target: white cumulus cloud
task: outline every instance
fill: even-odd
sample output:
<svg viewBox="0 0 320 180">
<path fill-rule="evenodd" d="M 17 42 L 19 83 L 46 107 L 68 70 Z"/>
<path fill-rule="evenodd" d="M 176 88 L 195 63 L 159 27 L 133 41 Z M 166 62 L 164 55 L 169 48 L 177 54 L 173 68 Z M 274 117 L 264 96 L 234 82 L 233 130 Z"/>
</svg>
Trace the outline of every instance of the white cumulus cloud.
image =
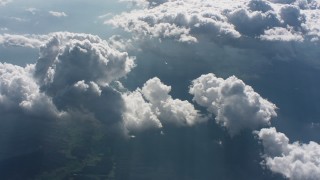
<svg viewBox="0 0 320 180">
<path fill-rule="evenodd" d="M 306 144 L 306 143 L 295 142 L 291 143 L 289 142 L 289 138 L 284 134 L 280 132 L 277 132 L 275 128 L 271 128 L 267 129 L 265 128 L 256 132 L 264 147 L 265 153 L 265 164 L 271 171 L 282 174 L 287 178 L 294 180 L 315 180 L 320 179 L 320 144 L 312 141 Z"/>
<path fill-rule="evenodd" d="M 191 103 L 187 101 L 183 101 L 179 99 L 174 99 L 169 94 L 171 90 L 171 87 L 164 84 L 159 80 L 161 79 L 155 77 L 147 81 L 141 89 L 139 87 L 136 91 L 127 93 L 123 95 L 125 102 L 127 110 L 124 115 L 124 120 L 126 125 L 128 125 L 127 129 L 136 129 L 150 127 L 160 128 L 167 124 L 171 124 L 179 126 L 189 126 L 206 121 L 206 118 L 201 115 L 194 107 Z"/>
<path fill-rule="evenodd" d="M 226 79 L 219 78 L 211 73 L 209 74 L 203 75 L 192 81 L 192 84 L 190 88 L 190 93 L 194 95 L 193 100 L 200 105 L 207 108 L 208 111 L 216 115 L 216 121 L 227 129 L 231 136 L 235 135 L 244 129 L 256 129 L 263 126 L 269 125 L 271 118 L 277 116 L 276 110 L 276 106 L 272 103 L 262 98 L 259 94 L 254 91 L 252 87 L 247 85 L 241 80 L 233 76 Z"/>
<path fill-rule="evenodd" d="M 294 29 L 300 36 L 299 41 L 303 40 L 317 40 L 319 37 L 319 16 L 320 14 L 318 1 L 313 1 L 273 0 L 221 0 L 187 0 L 183 1 L 179 0 L 164 0 L 160 1 L 148 1 L 149 5 L 142 8 L 121 14 L 105 22 L 133 33 L 141 37 L 173 38 L 179 41 L 190 42 L 196 42 L 202 38 L 211 40 L 218 39 L 236 39 L 242 37 L 258 38 L 262 36 L 262 40 L 272 40 L 275 38 L 265 38 L 269 35 L 268 30 L 273 29 L 284 28 L 288 30 Z M 279 32 L 276 36 L 286 36 L 276 39 L 281 40 L 287 40 L 286 35 L 279 31 L 274 31 L 273 34 Z"/>
<path fill-rule="evenodd" d="M 4 115 L 3 113 L 9 112 L 14 113 L 21 112 L 21 111 L 27 114 L 32 115 L 47 117 L 56 117 L 60 116 L 60 114 L 53 104 L 50 98 L 40 91 L 38 84 L 34 81 L 33 76 L 34 66 L 31 65 L 24 68 L 17 66 L 5 63 L 4 64 L 0 63 L 0 114 Z"/>
<path fill-rule="evenodd" d="M 122 96 L 125 102 L 126 111 L 123 113 L 124 127 L 129 131 L 135 131 L 147 129 L 152 128 L 159 128 L 163 127 L 158 117 L 159 112 L 154 112 L 153 107 L 152 109 L 152 104 L 146 101 L 143 97 L 143 96 L 139 90 L 136 90 L 136 91 L 128 93 L 123 94 Z"/>
</svg>

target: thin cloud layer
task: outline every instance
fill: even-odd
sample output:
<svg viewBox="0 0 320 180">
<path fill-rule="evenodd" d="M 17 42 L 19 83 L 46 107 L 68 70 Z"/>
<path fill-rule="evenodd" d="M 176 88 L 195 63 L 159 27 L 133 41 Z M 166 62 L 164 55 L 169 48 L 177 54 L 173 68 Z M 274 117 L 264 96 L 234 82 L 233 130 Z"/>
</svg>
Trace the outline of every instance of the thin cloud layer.
<svg viewBox="0 0 320 180">
<path fill-rule="evenodd" d="M 234 76 L 224 79 L 216 77 L 213 73 L 203 75 L 192 81 L 192 84 L 190 88 L 190 93 L 194 95 L 193 100 L 200 105 L 207 108 L 208 112 L 215 114 L 217 123 L 218 123 L 227 129 L 231 136 L 238 134 L 242 129 L 256 129 L 265 126 L 270 125 L 271 118 L 277 116 L 276 110 L 276 106 L 262 97 L 252 89 L 252 87 L 247 85 L 242 81 Z"/>
<path fill-rule="evenodd" d="M 164 84 L 159 80 L 161 79 L 155 77 L 147 81 L 141 89 L 139 88 L 133 92 L 130 92 L 123 95 L 126 103 L 126 111 L 124 114 L 124 119 L 127 129 L 144 129 L 150 127 L 157 128 L 161 128 L 167 124 L 171 124 L 179 126 L 190 126 L 206 121 L 206 118 L 201 115 L 194 107 L 192 104 L 187 101 L 183 101 L 179 99 L 173 99 L 169 94 L 171 90 L 171 87 Z"/>
<path fill-rule="evenodd" d="M 45 35 L 26 35 L 8 34 L 0 34 L 0 45 L 7 46 L 15 46 L 33 48 L 38 48 L 46 42 L 47 39 L 48 41 L 49 36 Z"/>
<path fill-rule="evenodd" d="M 133 10 L 130 12 L 121 14 L 106 22 L 116 27 L 120 27 L 141 37 L 172 38 L 178 41 L 187 42 L 196 42 L 202 38 L 214 40 L 223 39 L 237 39 L 241 37 L 246 37 L 257 38 L 270 41 L 275 40 L 288 40 L 287 34 L 282 31 L 274 31 L 270 34 L 270 29 L 277 29 L 281 28 L 285 29 L 293 34 L 299 34 L 304 40 L 319 41 L 319 19 L 320 14 L 318 1 L 305 1 L 285 0 L 281 1 L 269 0 L 252 0 L 248 1 L 244 0 L 223 1 L 217 0 L 212 1 L 207 0 L 203 1 L 191 0 L 182 1 L 178 0 L 167 0 L 165 1 L 148 1 L 149 5 L 140 10 Z M 294 41 L 298 39 L 290 38 L 289 38 L 290 41 Z M 301 41 L 301 38 L 297 40 Z"/>
<path fill-rule="evenodd" d="M 0 0 L 0 6 L 3 6 L 13 1 L 11 0 Z"/>
<path fill-rule="evenodd" d="M 256 132 L 263 145 L 265 153 L 265 165 L 272 171 L 281 174 L 287 178 L 294 180 L 299 180 L 303 179 L 308 180 L 315 180 L 320 179 L 320 146 L 318 143 L 311 141 L 308 144 L 296 142 L 292 143 L 289 142 L 289 138 L 284 134 L 280 132 L 277 132 L 275 128 L 270 128 L 268 129 L 262 129 Z"/>
</svg>

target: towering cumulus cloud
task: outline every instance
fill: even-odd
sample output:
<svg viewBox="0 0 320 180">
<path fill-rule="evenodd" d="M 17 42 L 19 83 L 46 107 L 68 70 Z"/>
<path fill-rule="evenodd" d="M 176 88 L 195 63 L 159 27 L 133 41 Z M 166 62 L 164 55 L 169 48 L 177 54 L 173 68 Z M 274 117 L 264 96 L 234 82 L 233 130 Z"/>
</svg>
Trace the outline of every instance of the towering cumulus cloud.
<svg viewBox="0 0 320 180">
<path fill-rule="evenodd" d="M 37 62 L 35 68 L 35 77 L 42 91 L 51 97 L 57 108 L 61 110 L 82 113 L 89 113 L 96 119 L 103 121 L 117 121 L 121 117 L 120 113 L 122 101 L 120 94 L 108 86 L 109 83 L 126 75 L 134 66 L 133 59 L 129 57 L 127 53 L 117 51 L 109 47 L 107 43 L 96 36 L 83 34 L 61 33 L 56 33 L 48 43 L 40 48 L 40 57 Z"/>
<path fill-rule="evenodd" d="M 202 117 L 192 104 L 187 101 L 183 101 L 178 99 L 173 99 L 169 94 L 171 87 L 166 85 L 161 82 L 159 78 L 152 78 L 145 83 L 142 89 L 138 88 L 136 91 L 125 94 L 123 96 L 125 100 L 126 108 L 127 109 L 124 115 L 124 119 L 126 127 L 130 130 L 136 130 L 143 129 L 149 127 L 161 128 L 163 126 L 167 124 L 171 124 L 181 126 L 190 126 L 195 124 L 206 120 L 206 118 Z"/>
<path fill-rule="evenodd" d="M 307 144 L 296 142 L 290 144 L 289 140 L 284 133 L 277 132 L 275 128 L 270 128 L 268 129 L 262 129 L 256 132 L 264 147 L 265 153 L 265 165 L 269 168 L 274 172 L 281 173 L 287 178 L 294 180 L 299 180 L 303 179 L 308 180 L 315 180 L 320 179 L 320 144 L 311 141 Z"/>
<path fill-rule="evenodd" d="M 318 1 L 312 0 L 308 1 L 304 0 L 294 1 L 296 0 L 235 0 L 205 0 L 201 1 L 195 0 L 162 0 L 160 1 L 148 1 L 149 5 L 140 10 L 136 10 L 116 16 L 112 19 L 106 22 L 122 28 L 129 32 L 133 32 L 141 36 L 164 38 L 173 38 L 179 41 L 188 42 L 195 42 L 204 36 L 212 40 L 217 39 L 233 39 L 243 37 L 260 38 L 263 40 L 297 40 L 293 38 L 287 38 L 293 35 L 299 35 L 298 40 L 304 39 L 315 41 L 319 40 L 319 19 L 320 14 Z"/>
<path fill-rule="evenodd" d="M 216 121 L 223 126 L 226 127 L 231 136 L 232 136 L 247 128 L 254 129 L 264 126 L 269 125 L 271 118 L 276 116 L 276 106 L 270 102 L 264 99 L 249 86 L 234 76 L 224 79 L 216 77 L 214 74 L 206 74 L 192 81 L 192 84 L 190 88 L 190 93 L 194 96 L 193 100 L 202 106 L 207 108 L 208 111 L 216 115 Z"/>
<path fill-rule="evenodd" d="M 50 40 L 40 48 L 40 57 L 37 62 L 24 68 L 8 64 L 1 64 L 0 68 L 0 102 L 2 114 L 12 111 L 25 111 L 40 116 L 45 119 L 48 114 L 57 118 L 66 117 L 89 117 L 107 122 L 121 120 L 121 112 L 123 105 L 123 101 L 120 94 L 109 86 L 110 82 L 118 79 L 126 75 L 135 66 L 133 58 L 129 57 L 127 53 L 118 51 L 110 47 L 107 42 L 102 40 L 96 36 L 85 34 L 77 34 L 65 32 L 60 32 L 42 36 L 36 42 L 36 46 L 46 38 Z"/>
</svg>

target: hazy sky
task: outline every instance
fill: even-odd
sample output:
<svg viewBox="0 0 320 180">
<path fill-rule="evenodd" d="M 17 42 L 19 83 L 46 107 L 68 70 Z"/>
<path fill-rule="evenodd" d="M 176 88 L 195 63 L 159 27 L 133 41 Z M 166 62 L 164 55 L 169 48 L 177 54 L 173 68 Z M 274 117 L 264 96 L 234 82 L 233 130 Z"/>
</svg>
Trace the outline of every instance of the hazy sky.
<svg viewBox="0 0 320 180">
<path fill-rule="evenodd" d="M 320 179 L 320 85 L 317 79 L 320 75 L 320 2 L 316 0 L 151 0 L 74 1 L 0 0 L 0 179 L 92 178 L 119 179 L 308 179 Z"/>
</svg>

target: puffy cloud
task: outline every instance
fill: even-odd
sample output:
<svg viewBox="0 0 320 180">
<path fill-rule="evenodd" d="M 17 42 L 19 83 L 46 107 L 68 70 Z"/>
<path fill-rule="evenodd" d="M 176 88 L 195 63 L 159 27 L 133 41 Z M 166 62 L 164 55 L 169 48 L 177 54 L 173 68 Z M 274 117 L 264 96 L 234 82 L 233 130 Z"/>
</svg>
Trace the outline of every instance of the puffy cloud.
<svg viewBox="0 0 320 180">
<path fill-rule="evenodd" d="M 99 124 L 99 129 L 103 127 L 106 132 L 111 132 L 121 133 L 122 115 L 124 108 L 124 101 L 120 93 L 111 87 L 110 83 L 126 75 L 134 66 L 134 59 L 129 57 L 127 53 L 118 51 L 110 47 L 107 42 L 96 36 L 85 34 L 78 34 L 65 32 L 53 33 L 55 34 L 46 35 L 50 40 L 40 47 L 40 57 L 36 63 L 25 67 L 16 66 L 11 64 L 4 63 L 0 63 L 0 121 L 1 133 L 0 146 L 5 148 L 1 148 L 0 159 L 8 158 L 22 155 L 31 152 L 38 152 L 40 147 L 46 146 L 45 141 L 49 138 L 52 143 L 52 139 L 50 136 L 54 134 L 54 139 L 65 138 L 60 134 L 50 128 L 58 129 L 62 131 L 69 131 L 69 124 L 80 124 L 75 129 Z M 45 133 L 42 131 L 49 131 Z"/>
<path fill-rule="evenodd" d="M 163 123 L 174 123 L 178 125 L 193 125 L 200 122 L 206 120 L 200 116 L 198 111 L 197 111 L 192 104 L 187 101 L 183 101 L 178 99 L 173 99 L 169 94 L 171 87 L 163 84 L 159 78 L 154 78 L 147 81 L 144 85 L 141 91 L 145 98 L 153 105 L 154 109 L 156 109 L 160 112 L 159 116 Z"/>
<path fill-rule="evenodd" d="M 38 84 L 34 81 L 33 76 L 34 66 L 27 66 L 26 68 L 22 68 L 22 67 L 4 63 L 4 64 L 0 63 L 0 111 L 3 116 L 5 112 L 6 113 L 15 113 L 14 111 L 25 113 L 29 115 L 41 116 L 46 117 L 58 117 L 62 115 L 55 107 L 52 102 L 50 98 L 40 91 Z"/>
<path fill-rule="evenodd" d="M 194 1 L 168 1 L 157 6 L 140 10 L 136 10 L 116 16 L 112 19 L 106 22 L 114 25 L 114 26 L 123 28 L 127 31 L 134 32 L 139 35 L 163 38 L 174 38 L 179 41 L 196 42 L 195 34 L 202 34 L 211 35 L 214 37 L 221 35 L 233 37 L 238 37 L 241 35 L 236 31 L 235 31 L 232 25 L 227 22 L 226 17 L 220 14 L 215 7 L 207 7 L 213 5 L 213 4 Z M 222 4 L 226 5 L 226 3 L 218 2 L 218 4 Z"/>
<path fill-rule="evenodd" d="M 128 56 L 127 52 L 121 52 L 110 47 L 107 42 L 96 36 L 85 34 L 80 34 L 64 32 L 60 32 L 47 35 L 39 36 L 30 36 L 30 39 L 21 37 L 25 41 L 32 39 L 39 41 L 31 41 L 32 47 L 40 46 L 44 42 L 49 39 L 40 49 L 40 56 L 36 64 L 30 65 L 25 68 L 8 64 L 1 64 L 0 75 L 1 114 L 5 115 L 7 111 L 13 112 L 20 109 L 24 111 L 44 118 L 48 116 L 58 118 L 69 118 L 85 116 L 105 122 L 121 122 L 121 115 L 123 108 L 123 100 L 120 94 L 109 86 L 110 83 L 126 75 L 135 65 L 134 58 Z"/>
<path fill-rule="evenodd" d="M 231 136 L 233 136 L 245 128 L 254 129 L 264 126 L 269 125 L 271 118 L 277 116 L 276 111 L 276 106 L 262 97 L 252 89 L 252 87 L 247 85 L 242 81 L 234 76 L 224 79 L 216 77 L 213 73 L 203 75 L 192 81 L 192 84 L 190 88 L 190 93 L 194 95 L 193 100 L 200 105 L 207 108 L 208 111 L 216 115 L 216 121 L 223 126 L 226 127 Z"/>
<path fill-rule="evenodd" d="M 120 94 L 110 87 L 110 83 L 126 75 L 135 66 L 133 58 L 128 56 L 127 52 L 121 52 L 110 47 L 108 43 L 96 36 L 85 34 L 64 33 L 63 32 L 53 34 L 51 39 L 44 45 L 40 49 L 40 56 L 35 66 L 35 71 L 34 76 L 42 91 L 47 95 L 51 97 L 58 109 L 73 113 L 70 115 L 81 114 L 92 114 L 93 118 L 106 123 L 120 123 L 122 110 L 124 106 L 122 98 Z"/>
<path fill-rule="evenodd" d="M 49 10 L 49 14 L 55 17 L 65 17 L 68 15 L 64 12 L 50 11 Z"/>
<path fill-rule="evenodd" d="M 303 14 L 301 14 L 300 8 L 298 6 L 294 5 L 286 5 L 282 7 L 281 7 L 280 11 L 280 15 L 282 19 L 284 24 L 287 25 L 294 27 L 300 27 L 302 23 L 306 22 L 305 21 L 305 18 Z"/>
<path fill-rule="evenodd" d="M 94 82 L 100 86 L 105 86 L 109 83 L 126 75 L 135 66 L 133 58 L 129 57 L 127 53 L 118 51 L 110 47 L 107 42 L 102 40 L 96 36 L 82 34 L 62 33 L 57 33 L 47 44 L 41 47 L 40 52 L 40 57 L 36 65 L 36 76 L 44 87 L 54 90 L 54 91 L 73 84 L 79 81 Z"/>
<path fill-rule="evenodd" d="M 146 101 L 139 90 L 136 90 L 136 91 L 128 93 L 123 94 L 122 96 L 125 102 L 126 109 L 124 113 L 123 112 L 124 126 L 128 131 L 135 131 L 147 129 L 152 128 L 161 128 L 162 126 L 161 122 L 160 121 L 157 116 L 160 112 L 154 112 L 153 107 L 152 109 L 152 104 Z"/>
<path fill-rule="evenodd" d="M 296 32 L 292 29 L 289 29 L 289 30 L 286 28 L 277 27 L 265 31 L 263 35 L 262 35 L 259 37 L 263 40 L 274 41 L 303 41 L 303 36 L 300 34 Z"/>
<path fill-rule="evenodd" d="M 144 85 L 142 89 L 137 89 L 136 91 L 127 93 L 123 95 L 125 102 L 127 110 L 124 115 L 125 124 L 129 130 L 132 129 L 140 129 L 148 127 L 153 127 L 160 128 L 167 124 L 171 124 L 181 126 L 189 126 L 206 121 L 206 118 L 201 116 L 199 112 L 195 109 L 193 105 L 187 101 L 183 101 L 179 99 L 173 99 L 169 94 L 171 90 L 171 87 L 164 84 L 159 80 L 161 79 L 155 77 L 147 81 Z"/>
<path fill-rule="evenodd" d="M 223 1 L 217 0 L 206 0 L 202 1 L 192 0 L 181 1 L 177 0 L 163 0 L 161 1 L 149 1 L 149 5 L 140 10 L 133 10 L 130 12 L 121 14 L 106 22 L 130 32 L 134 32 L 136 35 L 144 37 L 169 38 L 173 38 L 179 41 L 190 42 L 195 42 L 205 36 L 205 39 L 235 39 L 248 36 L 252 38 L 256 38 L 263 35 L 262 41 L 271 39 L 267 37 L 270 34 L 264 32 L 274 28 L 285 28 L 289 31 L 292 26 L 303 39 L 311 40 L 319 37 L 319 33 L 320 29 L 317 25 L 319 14 L 319 5 L 318 1 L 313 1 L 273 0 L 252 0 L 248 1 L 244 0 Z M 282 32 L 276 31 L 274 33 L 279 32 L 278 36 L 282 36 Z M 285 37 L 277 39 L 287 39 Z"/>
<path fill-rule="evenodd" d="M 282 174 L 287 178 L 294 180 L 306 179 L 307 180 L 315 180 L 320 178 L 320 144 L 315 142 L 311 141 L 307 144 L 298 142 L 290 143 L 288 139 L 284 133 L 277 132 L 275 128 L 271 128 L 267 129 L 262 129 L 256 133 L 261 141 L 265 150 L 265 164 L 271 171 Z"/>
</svg>

